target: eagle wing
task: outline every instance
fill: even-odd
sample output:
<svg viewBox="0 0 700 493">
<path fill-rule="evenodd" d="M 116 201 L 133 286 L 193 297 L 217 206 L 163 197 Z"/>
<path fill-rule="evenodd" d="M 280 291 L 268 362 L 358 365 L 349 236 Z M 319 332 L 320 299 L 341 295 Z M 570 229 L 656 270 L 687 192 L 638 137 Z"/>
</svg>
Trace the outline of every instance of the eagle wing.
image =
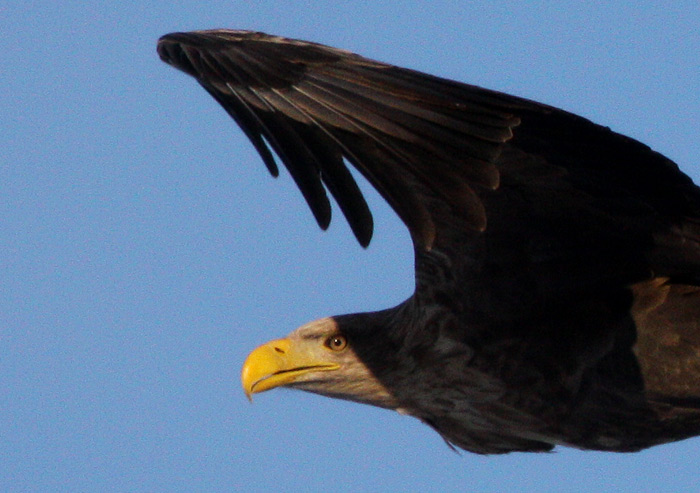
<svg viewBox="0 0 700 493">
<path fill-rule="evenodd" d="M 532 272 L 539 287 L 519 289 L 558 291 L 564 284 L 587 286 L 611 281 L 628 284 L 655 276 L 684 276 L 695 283 L 700 276 L 700 191 L 671 161 L 638 142 L 568 112 L 531 101 L 370 60 L 341 49 L 248 31 L 215 30 L 165 35 L 159 40 L 158 51 L 164 61 L 193 76 L 228 112 L 249 137 L 273 175 L 278 173 L 272 150 L 292 175 L 322 229 L 330 224 L 331 207 L 326 191 L 332 193 L 361 245 L 369 245 L 373 229 L 371 213 L 345 162 L 357 168 L 389 203 L 409 229 L 416 248 L 419 278 L 430 277 L 427 253 L 435 249 L 449 256 L 458 276 L 471 278 L 474 289 L 497 285 L 494 296 L 523 279 L 499 279 L 504 271 Z M 515 291 L 515 297 L 529 293 Z"/>
</svg>

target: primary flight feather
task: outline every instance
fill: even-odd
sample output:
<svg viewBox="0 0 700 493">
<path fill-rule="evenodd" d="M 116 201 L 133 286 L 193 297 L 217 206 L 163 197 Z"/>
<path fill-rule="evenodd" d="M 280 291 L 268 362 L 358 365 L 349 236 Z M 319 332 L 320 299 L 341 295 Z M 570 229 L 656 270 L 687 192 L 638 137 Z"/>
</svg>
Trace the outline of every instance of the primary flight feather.
<svg viewBox="0 0 700 493">
<path fill-rule="evenodd" d="M 372 214 L 345 163 L 357 168 L 389 203 L 410 230 L 415 252 L 416 285 L 414 294 L 402 304 L 384 311 L 322 318 L 254 350 L 243 365 L 242 382 L 247 395 L 284 386 L 397 410 L 428 423 L 451 444 L 480 454 L 549 450 L 556 445 L 611 451 L 631 451 L 700 434 L 700 190 L 673 162 L 636 141 L 557 108 L 379 62 L 327 46 L 254 32 L 222 30 L 167 34 L 157 44 L 161 59 L 193 77 L 223 106 L 250 139 L 273 176 L 278 173 L 275 153 L 294 179 L 320 226 L 325 229 L 331 221 L 330 191 L 362 246 L 369 245 L 373 229 Z"/>
</svg>

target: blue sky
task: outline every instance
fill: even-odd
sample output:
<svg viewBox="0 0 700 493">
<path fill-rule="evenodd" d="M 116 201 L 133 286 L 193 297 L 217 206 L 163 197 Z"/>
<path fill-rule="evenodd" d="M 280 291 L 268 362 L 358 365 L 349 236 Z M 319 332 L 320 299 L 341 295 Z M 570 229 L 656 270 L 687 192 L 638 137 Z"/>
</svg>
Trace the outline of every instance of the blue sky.
<svg viewBox="0 0 700 493">
<path fill-rule="evenodd" d="M 357 245 L 339 213 L 327 233 L 320 232 L 288 175 L 272 181 L 249 142 L 214 101 L 192 80 L 160 62 L 155 52 L 156 39 L 166 32 L 221 27 L 252 29 L 330 44 L 377 59 L 523 96 L 567 109 L 642 141 L 671 158 L 700 182 L 700 4 L 695 0 L 681 0 L 656 7 L 634 2 L 455 1 L 409 2 L 230 1 L 220 2 L 8 2 L 0 7 L 0 41 L 2 46 L 0 174 L 0 491 L 487 491 L 696 490 L 699 472 L 700 438 L 635 454 L 619 455 L 561 449 L 552 454 L 485 457 L 453 453 L 434 432 L 413 419 L 379 409 L 280 389 L 257 397 L 251 406 L 239 388 L 239 369 L 247 353 L 260 343 L 285 334 L 304 322 L 327 315 L 385 308 L 409 297 L 413 281 L 411 249 L 406 230 L 376 194 L 367 190 L 376 220 L 375 239 L 367 251 Z"/>
</svg>

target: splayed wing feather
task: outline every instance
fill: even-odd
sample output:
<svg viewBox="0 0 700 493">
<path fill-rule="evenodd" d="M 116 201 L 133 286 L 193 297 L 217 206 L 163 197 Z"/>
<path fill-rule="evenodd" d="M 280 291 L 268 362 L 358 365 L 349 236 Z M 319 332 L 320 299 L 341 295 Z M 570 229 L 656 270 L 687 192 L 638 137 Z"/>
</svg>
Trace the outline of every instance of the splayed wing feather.
<svg viewBox="0 0 700 493">
<path fill-rule="evenodd" d="M 500 153 L 500 145 L 509 139 L 520 120 L 481 96 L 472 101 L 472 94 L 463 90 L 457 103 L 440 91 L 441 80 L 316 45 L 290 43 L 277 46 L 271 38 L 221 31 L 212 34 L 200 33 L 177 34 L 162 42 L 159 49 L 164 59 L 197 78 L 239 124 L 258 150 L 271 173 L 276 176 L 277 169 L 267 143 L 289 170 L 320 225 L 325 228 L 330 220 L 330 206 L 323 190 L 324 183 L 336 199 L 361 244 L 366 245 L 371 237 L 372 225 L 371 215 L 353 179 L 336 157 L 338 152 L 368 178 L 406 223 L 419 247 L 430 248 L 436 236 L 438 219 L 424 204 L 423 194 L 428 193 L 451 205 L 451 211 L 469 228 L 482 231 L 486 222 L 483 206 L 474 188 L 494 189 L 498 186 L 499 174 L 493 162 Z M 459 92 L 459 85 L 453 84 L 450 92 Z"/>
</svg>

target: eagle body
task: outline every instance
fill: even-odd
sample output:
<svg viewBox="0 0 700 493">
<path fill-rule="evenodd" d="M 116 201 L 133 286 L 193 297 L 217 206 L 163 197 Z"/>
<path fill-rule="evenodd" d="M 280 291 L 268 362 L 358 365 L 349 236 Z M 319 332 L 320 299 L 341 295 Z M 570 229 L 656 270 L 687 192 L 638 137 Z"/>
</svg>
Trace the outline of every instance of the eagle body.
<svg viewBox="0 0 700 493">
<path fill-rule="evenodd" d="M 389 203 L 409 229 L 414 245 L 416 277 L 415 293 L 403 303 L 387 310 L 319 319 L 254 350 L 243 365 L 242 382 L 247 395 L 284 386 L 400 411 L 424 421 L 453 446 L 482 454 L 549 450 L 558 445 L 605 451 L 632 451 L 700 434 L 700 189 L 670 160 L 638 142 L 568 112 L 539 103 L 389 65 L 323 45 L 246 31 L 215 30 L 164 35 L 157 48 L 162 60 L 191 75 L 224 107 L 253 143 L 272 175 L 279 173 L 273 152 L 290 172 L 320 226 L 325 229 L 332 218 L 328 193 L 333 195 L 361 245 L 366 246 L 372 237 L 372 215 L 346 164 L 356 167 Z"/>
</svg>

